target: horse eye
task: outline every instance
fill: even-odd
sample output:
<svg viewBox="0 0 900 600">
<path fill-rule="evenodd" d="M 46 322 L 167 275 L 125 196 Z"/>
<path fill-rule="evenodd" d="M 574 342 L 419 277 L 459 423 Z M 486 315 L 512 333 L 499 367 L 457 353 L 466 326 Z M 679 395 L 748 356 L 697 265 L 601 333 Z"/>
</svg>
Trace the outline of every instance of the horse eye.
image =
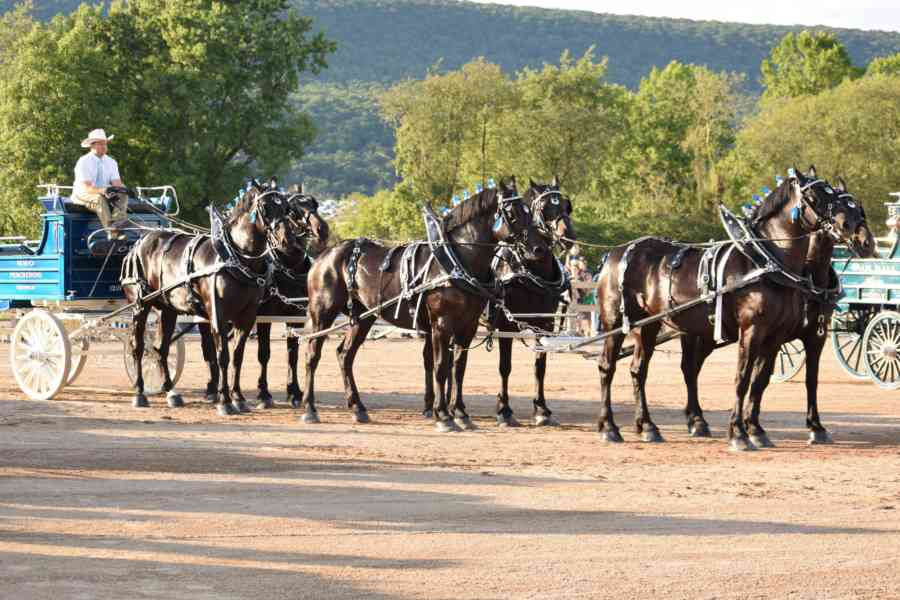
<svg viewBox="0 0 900 600">
<path fill-rule="evenodd" d="M 847 202 L 847 203 L 850 208 L 856 208 L 856 204 L 854 202 L 850 201 Z"/>
<path fill-rule="evenodd" d="M 559 205 L 559 199 L 555 197 L 554 197 L 552 198 L 551 199 L 551 204 L 555 205 Z"/>
<path fill-rule="evenodd" d="M 828 194 L 834 194 L 834 190 L 829 186 L 827 186 L 826 185 L 825 190 Z"/>
</svg>

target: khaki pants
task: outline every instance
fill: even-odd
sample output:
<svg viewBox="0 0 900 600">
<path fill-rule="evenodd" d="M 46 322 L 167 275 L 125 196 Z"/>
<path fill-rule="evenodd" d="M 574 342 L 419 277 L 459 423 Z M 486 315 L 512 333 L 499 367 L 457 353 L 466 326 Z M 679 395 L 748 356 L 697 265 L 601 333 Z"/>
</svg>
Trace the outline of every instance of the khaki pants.
<svg viewBox="0 0 900 600">
<path fill-rule="evenodd" d="M 127 210 L 128 196 L 124 193 L 119 193 L 116 200 L 110 201 L 100 193 L 80 192 L 72 197 L 73 203 L 86 207 L 96 213 L 100 220 L 102 227 L 107 228 L 113 223 L 127 218 Z"/>
</svg>

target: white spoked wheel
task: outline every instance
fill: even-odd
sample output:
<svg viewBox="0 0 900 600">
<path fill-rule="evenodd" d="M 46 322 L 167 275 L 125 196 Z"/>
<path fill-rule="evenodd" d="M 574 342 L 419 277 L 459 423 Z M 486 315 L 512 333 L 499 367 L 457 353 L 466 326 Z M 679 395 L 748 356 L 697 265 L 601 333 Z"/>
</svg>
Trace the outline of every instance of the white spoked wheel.
<svg viewBox="0 0 900 600">
<path fill-rule="evenodd" d="M 868 310 L 849 310 L 843 313 L 836 313 L 832 316 L 831 327 L 831 337 L 832 347 L 840 365 L 852 377 L 858 379 L 868 379 L 869 377 L 864 358 L 862 338 L 871 315 Z"/>
<path fill-rule="evenodd" d="M 145 343 L 142 367 L 145 395 L 157 395 L 163 393 L 164 374 L 159 364 L 159 353 L 155 343 L 155 329 L 151 330 L 149 323 L 145 333 Z M 183 372 L 185 361 L 185 345 L 183 339 L 179 338 L 170 347 L 168 358 L 168 366 L 173 385 L 177 383 Z M 133 387 L 136 382 L 136 370 L 133 358 L 131 337 L 129 335 L 124 344 L 124 361 L 129 380 Z"/>
<path fill-rule="evenodd" d="M 80 374 L 87 360 L 87 354 L 90 345 L 88 338 L 84 337 L 76 340 L 70 340 L 71 358 L 69 372 L 66 379 L 66 385 L 70 385 L 74 383 Z"/>
<path fill-rule="evenodd" d="M 805 362 L 805 353 L 804 348 L 801 342 L 795 340 L 786 343 L 782 345 L 776 357 L 773 372 L 770 380 L 775 383 L 779 383 L 787 381 L 794 377 L 801 369 Z"/>
<path fill-rule="evenodd" d="M 891 390 L 900 388 L 900 313 L 893 311 L 886 311 L 880 313 L 873 318 L 866 329 L 863 339 L 864 361 L 870 377 L 879 387 Z"/>
<path fill-rule="evenodd" d="M 11 368 L 17 383 L 25 395 L 32 400 L 48 400 L 54 397 L 66 384 L 71 364 L 71 354 L 68 336 L 60 320 L 48 311 L 36 309 L 27 313 L 17 324 L 13 332 L 10 348 Z"/>
</svg>

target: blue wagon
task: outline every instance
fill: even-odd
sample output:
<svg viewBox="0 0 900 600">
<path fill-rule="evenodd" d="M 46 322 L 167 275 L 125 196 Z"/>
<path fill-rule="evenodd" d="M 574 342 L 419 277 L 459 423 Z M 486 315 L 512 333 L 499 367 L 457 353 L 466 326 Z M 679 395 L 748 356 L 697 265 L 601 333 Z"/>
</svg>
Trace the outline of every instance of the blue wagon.
<svg viewBox="0 0 900 600">
<path fill-rule="evenodd" d="M 129 201 L 129 217 L 135 228 L 126 232 L 127 240 L 110 243 L 93 213 L 71 202 L 65 194 L 72 188 L 45 184 L 39 200 L 43 206 L 41 239 L 32 241 L 21 237 L 0 238 L 0 310 L 11 314 L 14 327 L 10 342 L 10 362 L 13 374 L 21 390 L 31 399 L 49 399 L 78 377 L 87 358 L 91 341 L 115 339 L 125 344 L 125 368 L 131 372 L 128 330 L 114 321 L 108 323 L 99 317 L 124 306 L 125 302 L 119 281 L 120 264 L 124 255 L 144 231 L 168 227 L 168 217 L 177 214 L 177 195 L 171 186 L 136 189 L 139 199 Z M 174 346 L 170 357 L 172 372 L 177 378 L 184 366 L 184 342 Z M 162 376 L 150 369 L 150 380 Z"/>
</svg>

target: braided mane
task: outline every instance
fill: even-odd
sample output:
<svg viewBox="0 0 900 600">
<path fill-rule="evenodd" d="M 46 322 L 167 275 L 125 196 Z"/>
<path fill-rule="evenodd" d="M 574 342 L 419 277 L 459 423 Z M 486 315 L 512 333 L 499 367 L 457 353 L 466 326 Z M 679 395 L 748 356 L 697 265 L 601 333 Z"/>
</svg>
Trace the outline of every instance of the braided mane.
<svg viewBox="0 0 900 600">
<path fill-rule="evenodd" d="M 444 218 L 444 226 L 446 231 L 450 231 L 469 222 L 473 219 L 497 208 L 497 197 L 499 194 L 499 190 L 495 188 L 487 188 L 474 196 L 454 207 Z"/>
</svg>

